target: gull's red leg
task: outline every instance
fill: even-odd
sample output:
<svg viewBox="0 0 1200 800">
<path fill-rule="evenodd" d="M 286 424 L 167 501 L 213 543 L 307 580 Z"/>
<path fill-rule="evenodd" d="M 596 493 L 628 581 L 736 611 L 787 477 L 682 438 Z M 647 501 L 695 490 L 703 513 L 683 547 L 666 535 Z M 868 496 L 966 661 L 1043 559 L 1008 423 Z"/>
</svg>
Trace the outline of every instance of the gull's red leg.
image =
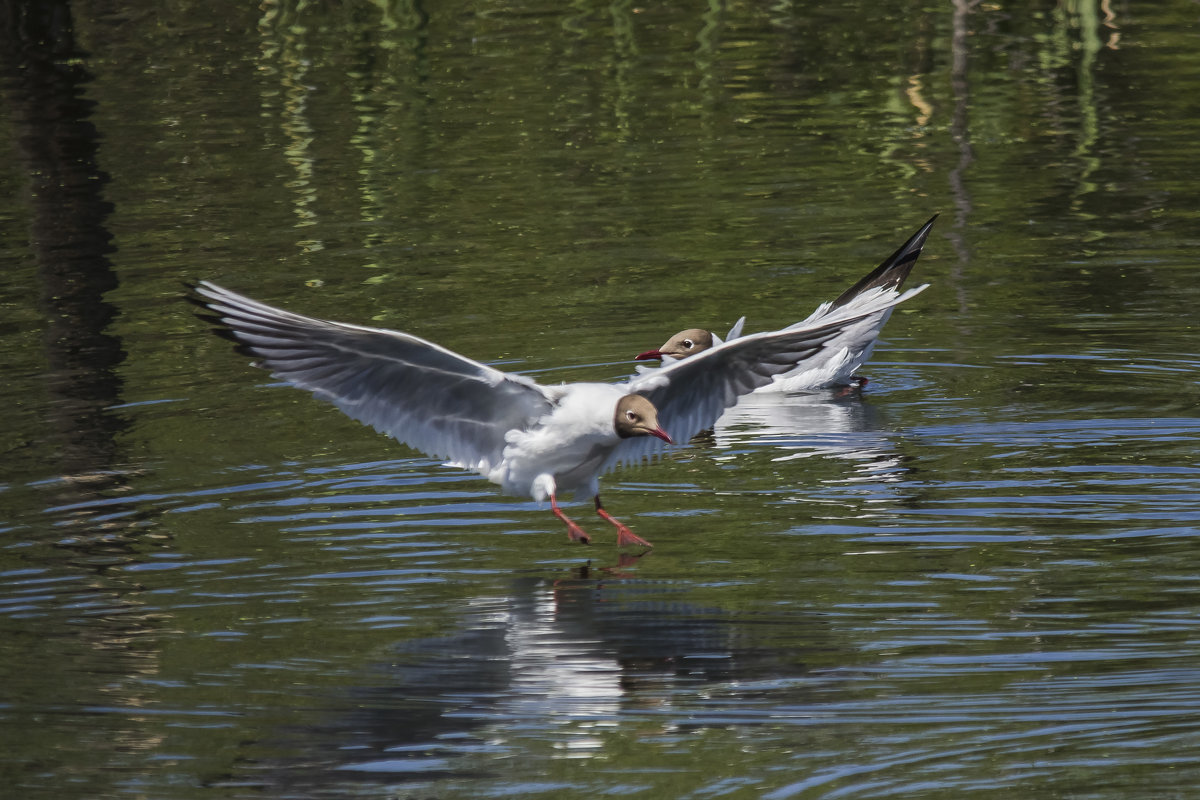
<svg viewBox="0 0 1200 800">
<path fill-rule="evenodd" d="M 557 517 L 565 523 L 568 529 L 568 534 L 571 541 L 577 541 L 586 544 L 590 544 L 590 536 L 575 522 L 565 515 L 556 503 L 555 495 L 551 494 L 550 499 L 552 511 Z"/>
<path fill-rule="evenodd" d="M 594 499 L 597 514 L 617 528 L 618 536 L 618 547 L 635 546 L 642 546 L 648 548 L 654 547 L 647 541 L 633 533 L 629 528 L 609 514 L 602 506 L 600 496 L 597 494 Z"/>
</svg>

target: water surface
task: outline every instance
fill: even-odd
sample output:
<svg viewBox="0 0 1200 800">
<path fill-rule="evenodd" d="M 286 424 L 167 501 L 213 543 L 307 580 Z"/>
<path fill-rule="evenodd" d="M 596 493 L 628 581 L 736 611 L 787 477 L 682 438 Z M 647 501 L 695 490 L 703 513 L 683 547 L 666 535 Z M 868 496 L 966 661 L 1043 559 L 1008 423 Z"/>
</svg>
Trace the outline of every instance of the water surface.
<svg viewBox="0 0 1200 800">
<path fill-rule="evenodd" d="M 1194 271 L 1199 208 L 1196 21 L 1182 10 L 1113 3 L 1007 4 L 643 5 L 175 4 L 144 11 L 62 1 L 6 21 L 0 46 L 0 300 L 5 423 L 0 438 L 0 775 L 23 798 L 565 798 L 1188 797 L 1200 781 L 1199 459 L 1200 339 Z M 934 212 L 942 213 L 913 279 L 933 284 L 892 318 L 860 394 L 754 399 L 660 463 L 605 476 L 605 504 L 657 547 L 642 559 L 616 553 L 611 531 L 581 503 L 571 510 L 598 536 L 590 549 L 572 545 L 548 510 L 389 441 L 246 365 L 181 302 L 181 282 L 207 278 L 306 314 L 403 329 L 542 381 L 617 379 L 632 372 L 630 358 L 686 326 L 772 328 L 798 320 L 867 272 Z"/>
</svg>

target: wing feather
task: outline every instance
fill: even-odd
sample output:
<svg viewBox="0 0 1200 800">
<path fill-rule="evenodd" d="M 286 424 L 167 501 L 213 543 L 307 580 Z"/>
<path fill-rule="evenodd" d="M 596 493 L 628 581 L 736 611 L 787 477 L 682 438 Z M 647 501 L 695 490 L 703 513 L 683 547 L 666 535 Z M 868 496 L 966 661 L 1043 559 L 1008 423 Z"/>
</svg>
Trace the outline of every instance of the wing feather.
<svg viewBox="0 0 1200 800">
<path fill-rule="evenodd" d="M 807 324 L 798 324 L 782 330 L 738 336 L 708 350 L 657 369 L 644 370 L 623 386 L 629 392 L 643 395 L 656 406 L 660 422 L 675 442 L 683 444 L 701 431 L 712 426 L 724 411 L 735 404 L 739 397 L 771 382 L 773 376 L 794 370 L 829 346 L 835 346 L 842 332 L 863 319 L 886 311 L 923 290 L 924 286 L 899 294 L 894 289 L 878 288 L 857 298 L 853 306 L 834 310 Z M 605 470 L 624 464 L 637 463 L 661 453 L 666 446 L 656 438 L 642 437 L 623 441 L 606 464 Z"/>
<path fill-rule="evenodd" d="M 425 340 L 401 332 L 314 319 L 267 305 L 206 281 L 193 288 L 199 298 L 192 301 L 209 309 L 231 337 L 273 375 L 336 406 L 347 415 L 426 453 L 485 473 L 501 461 L 507 432 L 528 429 L 552 409 L 551 393 L 530 379 L 486 366 Z"/>
</svg>

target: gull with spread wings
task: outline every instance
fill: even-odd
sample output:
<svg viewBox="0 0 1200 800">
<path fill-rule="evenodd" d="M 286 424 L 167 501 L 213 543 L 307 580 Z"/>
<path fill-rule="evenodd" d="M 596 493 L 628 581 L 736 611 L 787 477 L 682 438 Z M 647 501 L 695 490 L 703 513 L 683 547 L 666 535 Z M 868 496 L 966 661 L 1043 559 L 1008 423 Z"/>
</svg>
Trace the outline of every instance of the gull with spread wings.
<svg viewBox="0 0 1200 800">
<path fill-rule="evenodd" d="M 616 527 L 619 546 L 651 546 L 604 510 L 599 494 L 599 476 L 618 465 L 640 463 L 707 428 L 742 395 L 769 384 L 774 377 L 821 352 L 846 329 L 869 315 L 884 312 L 914 293 L 881 292 L 849 309 L 835 309 L 810 325 L 738 337 L 698 355 L 615 384 L 585 383 L 542 385 L 525 376 L 499 370 L 404 332 L 315 319 L 267 305 L 204 280 L 193 288 L 193 302 L 206 308 L 219 331 L 273 375 L 336 406 L 347 415 L 423 452 L 480 474 L 507 493 L 550 502 L 552 511 L 567 527 L 570 540 L 588 544 L 590 536 L 561 510 L 557 500 L 561 492 L 585 493 L 593 498 L 597 514 Z"/>
</svg>

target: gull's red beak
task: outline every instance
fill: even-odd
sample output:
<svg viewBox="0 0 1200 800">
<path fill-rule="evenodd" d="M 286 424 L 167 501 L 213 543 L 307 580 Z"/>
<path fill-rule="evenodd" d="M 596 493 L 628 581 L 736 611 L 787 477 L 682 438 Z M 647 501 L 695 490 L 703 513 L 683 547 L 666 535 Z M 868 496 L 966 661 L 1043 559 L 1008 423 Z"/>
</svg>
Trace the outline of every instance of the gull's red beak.
<svg viewBox="0 0 1200 800">
<path fill-rule="evenodd" d="M 659 359 L 661 360 L 663 355 L 661 351 L 656 349 L 644 352 L 636 356 L 634 360 L 646 360 Z"/>
<path fill-rule="evenodd" d="M 650 432 L 650 435 L 657 437 L 669 444 L 674 444 L 673 440 L 665 430 L 660 426 L 655 430 Z"/>
</svg>

